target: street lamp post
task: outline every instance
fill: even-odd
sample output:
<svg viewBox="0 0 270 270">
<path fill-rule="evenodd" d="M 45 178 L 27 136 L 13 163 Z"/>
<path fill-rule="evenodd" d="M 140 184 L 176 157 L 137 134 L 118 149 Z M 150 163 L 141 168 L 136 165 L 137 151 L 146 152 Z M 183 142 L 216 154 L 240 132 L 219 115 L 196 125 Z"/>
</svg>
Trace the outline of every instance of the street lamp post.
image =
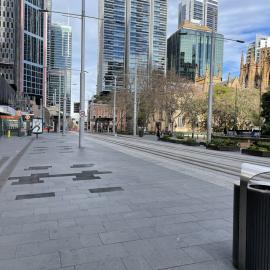
<svg viewBox="0 0 270 270">
<path fill-rule="evenodd" d="M 210 144 L 212 137 L 212 121 L 213 103 L 213 95 L 214 81 L 213 83 L 215 60 L 215 31 L 213 26 L 213 28 L 211 38 L 211 49 L 210 68 L 210 80 L 209 84 L 208 101 L 208 110 L 207 129 L 207 140 Z"/>
<path fill-rule="evenodd" d="M 114 76 L 114 100 L 113 115 L 113 135 L 116 136 L 116 99 L 117 83 L 117 76 Z"/>
<path fill-rule="evenodd" d="M 79 136 L 79 148 L 82 148 L 83 146 L 84 127 L 85 117 L 85 0 L 82 0 L 82 5 L 81 24 L 81 76 L 80 81 L 81 79 L 80 86 L 80 117 Z"/>
<path fill-rule="evenodd" d="M 137 134 L 137 66 L 136 64 L 135 80 L 134 98 L 134 115 L 133 119 L 134 117 L 133 122 L 133 136 L 136 136 Z"/>
<path fill-rule="evenodd" d="M 60 134 L 61 130 L 61 87 L 62 89 L 61 83 L 61 79 L 62 81 L 61 75 L 59 75 L 59 84 L 58 99 L 58 131 Z"/>
<path fill-rule="evenodd" d="M 66 103 L 67 99 L 66 86 L 66 75 L 65 73 L 64 80 L 64 91 L 63 106 L 63 128 L 62 133 L 63 137 L 65 135 L 66 127 Z"/>
</svg>

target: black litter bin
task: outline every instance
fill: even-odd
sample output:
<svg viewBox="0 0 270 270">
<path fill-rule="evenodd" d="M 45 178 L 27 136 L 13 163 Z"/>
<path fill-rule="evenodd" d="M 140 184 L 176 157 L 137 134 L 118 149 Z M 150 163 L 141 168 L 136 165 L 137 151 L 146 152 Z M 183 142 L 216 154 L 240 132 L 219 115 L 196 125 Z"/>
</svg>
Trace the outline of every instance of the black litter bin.
<svg viewBox="0 0 270 270">
<path fill-rule="evenodd" d="M 238 258 L 239 258 L 238 254 L 239 250 L 239 219 L 240 201 L 240 185 L 236 185 L 235 183 L 234 188 L 234 200 L 233 219 L 233 263 L 236 268 L 238 268 Z"/>
<path fill-rule="evenodd" d="M 246 239 L 247 237 L 246 246 L 246 270 L 270 270 L 270 185 L 258 184 L 251 184 L 248 186 L 247 197 L 247 220 Z M 239 217 L 240 189 L 239 185 L 235 185 L 234 190 L 234 217 L 233 240 L 233 262 L 236 267 L 238 267 L 239 233 Z"/>
<path fill-rule="evenodd" d="M 246 260 L 247 270 L 270 270 L 270 186 L 266 185 L 258 184 L 260 185 L 250 185 L 248 189 L 247 212 L 247 239 Z"/>
</svg>

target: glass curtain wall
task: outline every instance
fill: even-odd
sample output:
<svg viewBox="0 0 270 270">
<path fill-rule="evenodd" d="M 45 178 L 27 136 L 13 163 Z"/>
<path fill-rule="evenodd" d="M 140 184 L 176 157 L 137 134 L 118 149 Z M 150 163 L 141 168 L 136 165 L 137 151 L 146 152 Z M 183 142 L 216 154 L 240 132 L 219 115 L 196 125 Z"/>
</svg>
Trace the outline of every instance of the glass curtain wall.
<svg viewBox="0 0 270 270">
<path fill-rule="evenodd" d="M 207 69 L 210 70 L 211 48 L 211 32 L 198 31 L 196 30 L 181 29 L 172 35 L 168 40 L 168 49 L 167 60 L 168 70 L 174 71 L 178 74 L 187 78 L 188 79 L 195 80 L 196 76 L 200 77 L 204 77 Z M 215 66 L 214 75 L 217 76 L 220 71 L 222 75 L 223 59 L 223 54 L 224 46 L 223 35 L 217 33 L 216 38 L 216 48 L 215 53 L 214 68 Z M 180 35 L 180 33 L 187 33 L 187 35 Z"/>
</svg>

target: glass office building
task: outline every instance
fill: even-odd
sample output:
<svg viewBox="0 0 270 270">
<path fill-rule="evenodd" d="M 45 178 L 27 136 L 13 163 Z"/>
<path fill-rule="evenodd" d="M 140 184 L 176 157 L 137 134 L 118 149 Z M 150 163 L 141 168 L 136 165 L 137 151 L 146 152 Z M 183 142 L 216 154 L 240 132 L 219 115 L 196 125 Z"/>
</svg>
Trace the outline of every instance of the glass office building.
<svg viewBox="0 0 270 270">
<path fill-rule="evenodd" d="M 137 67 L 144 70 L 146 75 L 154 69 L 157 69 L 165 73 L 166 57 L 166 42 L 167 20 L 167 0 L 99 0 L 99 17 L 104 19 L 99 22 L 99 55 L 97 87 L 97 93 L 113 91 L 115 83 L 114 78 L 117 75 L 117 88 L 126 87 L 128 82 L 133 81 Z"/>
<path fill-rule="evenodd" d="M 191 27 L 182 27 L 177 31 L 168 39 L 167 54 L 167 69 L 174 71 L 181 76 L 195 81 L 196 77 L 204 77 L 207 69 L 210 70 L 211 48 L 212 44 L 211 39 L 211 30 L 203 27 L 195 26 L 190 24 Z M 215 66 L 214 75 L 216 76 L 222 74 L 223 60 L 224 44 L 223 35 L 219 34 L 216 34 L 214 68 Z M 184 35 L 183 33 L 188 33 Z"/>
<path fill-rule="evenodd" d="M 63 106 L 64 92 L 66 92 L 67 100 L 67 115 L 70 115 L 71 109 L 71 80 L 72 58 L 72 28 L 69 26 L 58 24 L 52 24 L 50 31 L 50 49 L 49 66 L 50 68 L 48 72 L 48 85 L 47 104 L 50 106 L 58 104 L 60 99 L 61 109 L 63 112 Z"/>
<path fill-rule="evenodd" d="M 38 11 L 45 8 L 45 0 L 24 0 L 24 52 L 23 67 L 24 71 L 23 84 L 24 94 L 28 96 L 35 97 L 37 104 L 39 104 L 41 99 L 45 93 L 45 85 L 46 71 L 44 67 L 46 64 L 46 52 L 47 36 L 45 24 L 45 16 L 42 12 Z"/>
</svg>

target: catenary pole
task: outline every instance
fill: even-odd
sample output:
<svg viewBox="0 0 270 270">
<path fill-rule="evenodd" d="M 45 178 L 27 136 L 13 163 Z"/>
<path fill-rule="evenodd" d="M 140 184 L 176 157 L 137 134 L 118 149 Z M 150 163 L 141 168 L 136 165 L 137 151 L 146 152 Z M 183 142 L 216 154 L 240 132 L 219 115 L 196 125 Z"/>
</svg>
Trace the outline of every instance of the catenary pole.
<svg viewBox="0 0 270 270">
<path fill-rule="evenodd" d="M 133 130 L 133 136 L 136 136 L 137 134 L 137 64 L 136 67 L 135 77 L 134 94 L 134 109 Z"/>
<path fill-rule="evenodd" d="M 210 79 L 208 97 L 208 111 L 207 130 L 207 141 L 210 142 L 211 142 L 212 136 L 212 123 L 213 105 L 213 93 L 214 83 L 213 81 L 215 61 L 215 31 L 214 26 L 212 30 L 211 41 L 211 49 L 210 68 Z"/>
<path fill-rule="evenodd" d="M 66 79 L 66 75 L 65 73 L 64 80 L 64 92 L 63 107 L 63 126 L 62 135 L 65 135 L 66 127 L 66 104 L 67 99 L 66 86 L 66 82 L 65 77 Z"/>
<path fill-rule="evenodd" d="M 114 76 L 114 86 L 115 84 L 114 93 L 114 100 L 113 115 L 113 135 L 116 136 L 116 99 L 117 83 L 117 76 Z"/>
<path fill-rule="evenodd" d="M 62 79 L 60 74 L 59 76 L 59 84 L 58 99 L 58 131 L 60 134 L 61 130 L 61 97 L 60 99 L 61 91 L 61 81 Z"/>
<path fill-rule="evenodd" d="M 81 24 L 81 67 L 80 86 L 80 117 L 79 136 L 79 148 L 82 148 L 83 146 L 84 127 L 85 117 L 85 0 L 82 0 L 82 5 Z"/>
</svg>

